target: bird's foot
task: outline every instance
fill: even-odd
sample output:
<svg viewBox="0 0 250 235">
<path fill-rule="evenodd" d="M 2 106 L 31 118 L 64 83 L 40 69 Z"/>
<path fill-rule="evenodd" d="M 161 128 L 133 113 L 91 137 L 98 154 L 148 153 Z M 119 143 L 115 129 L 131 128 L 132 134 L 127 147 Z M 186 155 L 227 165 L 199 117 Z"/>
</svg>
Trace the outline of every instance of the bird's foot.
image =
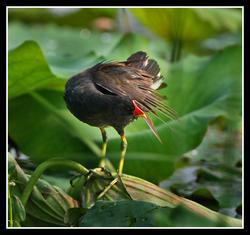
<svg viewBox="0 0 250 235">
<path fill-rule="evenodd" d="M 114 172 L 116 171 L 113 165 L 109 160 L 110 159 L 104 158 L 102 158 L 99 163 L 99 167 L 102 168 L 104 168 L 110 172 Z"/>
<path fill-rule="evenodd" d="M 70 179 L 70 183 L 71 187 L 74 187 L 74 181 L 77 180 L 83 176 L 85 177 L 85 180 L 84 185 L 86 185 L 89 180 L 94 176 L 101 177 L 108 179 L 110 179 L 112 176 L 111 172 L 104 168 L 104 167 L 100 167 L 95 169 L 90 169 L 88 173 L 84 175 L 85 174 L 78 174 L 74 176 Z M 105 174 L 100 174 L 99 172 L 103 172 Z"/>
<path fill-rule="evenodd" d="M 103 191 L 97 196 L 97 200 L 103 197 L 112 187 L 114 185 L 118 182 L 118 178 L 114 178 L 109 185 L 105 187 Z"/>
<path fill-rule="evenodd" d="M 94 205 L 97 200 L 114 200 L 111 198 L 120 198 L 133 200 L 129 194 L 126 189 L 126 187 L 122 179 L 121 175 L 114 172 L 113 173 L 106 169 L 107 168 L 99 167 L 94 169 L 90 169 L 88 174 L 84 175 L 84 179 L 80 185 L 74 183 L 73 187 L 76 189 L 75 185 L 79 185 L 78 186 L 83 194 L 83 204 L 87 209 Z M 79 176 L 75 176 L 71 181 L 72 182 Z"/>
<path fill-rule="evenodd" d="M 103 197 L 111 188 L 117 184 L 118 187 L 125 197 L 132 200 L 132 198 L 126 189 L 126 187 L 122 180 L 121 175 L 119 174 L 115 174 L 117 175 L 113 176 L 113 180 L 105 187 L 97 197 L 97 199 L 99 199 Z"/>
<path fill-rule="evenodd" d="M 112 175 L 110 171 L 103 167 L 97 167 L 99 168 L 91 169 L 90 169 L 88 174 L 86 175 L 84 176 L 86 176 L 86 180 L 85 184 L 92 178 L 94 177 L 95 178 L 109 179 L 109 181 L 112 177 Z"/>
</svg>

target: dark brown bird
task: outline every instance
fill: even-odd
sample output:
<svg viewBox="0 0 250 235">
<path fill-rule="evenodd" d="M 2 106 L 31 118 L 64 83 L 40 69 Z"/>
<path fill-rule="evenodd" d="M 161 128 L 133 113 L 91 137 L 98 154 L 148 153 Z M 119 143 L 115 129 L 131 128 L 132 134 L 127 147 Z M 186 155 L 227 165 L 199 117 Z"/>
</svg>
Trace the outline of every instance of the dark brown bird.
<svg viewBox="0 0 250 235">
<path fill-rule="evenodd" d="M 164 102 L 164 97 L 158 94 L 156 90 L 167 86 L 162 82 L 163 78 L 161 75 L 159 66 L 155 60 L 149 58 L 145 52 L 139 51 L 132 55 L 125 62 L 112 62 L 108 63 L 102 62 L 97 64 L 81 73 L 74 76 L 68 80 L 65 89 L 65 93 L 64 97 L 68 108 L 74 116 L 83 122 L 96 127 L 100 128 L 103 140 L 102 151 L 102 157 L 106 156 L 107 138 L 105 128 L 111 126 L 116 129 L 121 137 L 121 152 L 118 173 L 122 174 L 127 144 L 124 132 L 124 128 L 131 122 L 139 117 L 143 117 L 157 138 L 160 140 L 160 138 L 156 131 L 152 122 L 146 113 L 151 113 L 158 116 L 157 111 L 170 118 L 175 118 L 175 114 L 173 110 L 168 107 Z"/>
</svg>

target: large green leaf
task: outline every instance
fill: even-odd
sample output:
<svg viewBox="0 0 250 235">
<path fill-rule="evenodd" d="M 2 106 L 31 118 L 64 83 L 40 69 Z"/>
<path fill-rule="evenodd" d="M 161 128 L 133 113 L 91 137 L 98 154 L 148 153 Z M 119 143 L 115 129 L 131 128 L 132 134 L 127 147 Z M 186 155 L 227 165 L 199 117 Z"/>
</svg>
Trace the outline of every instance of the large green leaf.
<svg viewBox="0 0 250 235">
<path fill-rule="evenodd" d="M 136 201 L 123 200 L 114 202 L 99 201 L 80 218 L 79 225 L 81 227 L 155 227 L 159 226 L 164 227 L 192 227 L 200 226 L 198 227 L 207 226 L 225 226 L 225 224 L 221 221 L 219 217 L 217 222 L 208 219 L 200 216 L 189 210 L 181 206 L 174 208 L 162 207 L 146 202 L 140 201 Z"/>
<path fill-rule="evenodd" d="M 64 87 L 65 81 L 59 78 L 52 74 L 44 57 L 40 49 L 36 43 L 32 41 L 29 42 L 25 42 L 22 46 L 17 48 L 16 50 L 10 51 L 9 55 L 8 66 L 8 98 L 10 99 L 40 88 L 53 88 Z"/>
<path fill-rule="evenodd" d="M 97 62 L 99 57 L 108 55 L 121 39 L 121 35 L 116 33 L 100 32 L 90 31 L 89 29 L 81 28 L 73 28 L 67 27 L 63 28 L 55 25 L 49 25 L 30 27 L 26 25 L 18 23 L 10 23 L 8 31 L 9 49 L 15 48 L 26 40 L 35 40 L 40 46 L 45 56 L 52 71 L 59 76 L 67 78 L 81 71 Z"/>
</svg>

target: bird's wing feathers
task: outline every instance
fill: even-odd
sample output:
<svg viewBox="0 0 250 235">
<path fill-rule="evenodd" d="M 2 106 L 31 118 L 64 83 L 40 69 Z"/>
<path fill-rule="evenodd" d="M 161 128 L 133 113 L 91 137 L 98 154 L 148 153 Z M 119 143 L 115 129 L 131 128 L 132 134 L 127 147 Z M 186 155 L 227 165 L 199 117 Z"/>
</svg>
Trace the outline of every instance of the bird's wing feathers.
<svg viewBox="0 0 250 235">
<path fill-rule="evenodd" d="M 140 69 L 145 71 L 149 74 L 152 75 L 153 78 L 155 78 L 159 75 L 160 71 L 160 70 L 159 66 L 155 60 L 149 59 L 146 53 L 141 51 L 140 51 L 133 54 L 128 58 L 126 62 L 125 62 L 127 66 L 129 66 Z"/>
<path fill-rule="evenodd" d="M 147 74 L 151 75 L 151 79 L 153 80 L 153 84 L 151 86 L 152 89 L 157 90 L 155 89 L 160 89 L 166 86 L 166 83 L 163 83 L 163 77 L 162 77 L 160 72 L 160 68 L 158 64 L 155 60 L 151 59 L 149 59 L 146 53 L 141 51 L 140 51 L 133 54 L 128 58 L 126 62 L 125 62 L 127 66 L 131 66 L 132 67 L 137 68 L 143 71 L 146 71 Z"/>
<path fill-rule="evenodd" d="M 151 112 L 155 114 L 157 110 L 169 118 L 176 118 L 175 114 L 164 102 L 164 97 L 157 93 L 152 87 L 155 82 L 160 79 L 159 74 L 160 69 L 156 61 L 148 59 L 147 64 L 145 61 L 147 57 L 145 52 L 137 52 L 128 58 L 127 62 L 115 63 L 103 63 L 96 67 L 93 80 L 97 85 L 119 96 L 125 96 L 132 100 L 136 100 L 142 110 L 146 112 Z"/>
</svg>

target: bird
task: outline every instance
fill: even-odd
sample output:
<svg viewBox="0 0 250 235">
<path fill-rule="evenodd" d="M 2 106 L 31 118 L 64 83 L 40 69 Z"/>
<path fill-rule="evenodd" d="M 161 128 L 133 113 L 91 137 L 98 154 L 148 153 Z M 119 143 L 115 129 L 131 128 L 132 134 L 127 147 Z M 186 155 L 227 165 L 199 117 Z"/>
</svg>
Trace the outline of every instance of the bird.
<svg viewBox="0 0 250 235">
<path fill-rule="evenodd" d="M 68 79 L 65 86 L 64 99 L 67 107 L 72 114 L 78 119 L 84 123 L 99 128 L 101 132 L 102 138 L 101 156 L 105 158 L 108 140 L 105 128 L 109 127 L 113 127 L 120 136 L 121 141 L 120 150 L 120 158 L 118 168 L 118 174 L 122 175 L 127 146 L 127 142 L 124 129 L 128 125 L 139 117 L 145 118 L 144 119 L 155 136 L 161 142 L 160 137 L 155 128 L 153 123 L 148 114 L 150 113 L 160 118 L 159 112 L 169 119 L 176 119 L 176 112 L 165 103 L 166 97 L 160 94 L 158 90 L 167 86 L 161 73 L 160 68 L 156 60 L 150 58 L 145 51 L 137 51 L 127 58 L 127 60 L 119 62 L 113 61 L 102 61 Z"/>
</svg>

